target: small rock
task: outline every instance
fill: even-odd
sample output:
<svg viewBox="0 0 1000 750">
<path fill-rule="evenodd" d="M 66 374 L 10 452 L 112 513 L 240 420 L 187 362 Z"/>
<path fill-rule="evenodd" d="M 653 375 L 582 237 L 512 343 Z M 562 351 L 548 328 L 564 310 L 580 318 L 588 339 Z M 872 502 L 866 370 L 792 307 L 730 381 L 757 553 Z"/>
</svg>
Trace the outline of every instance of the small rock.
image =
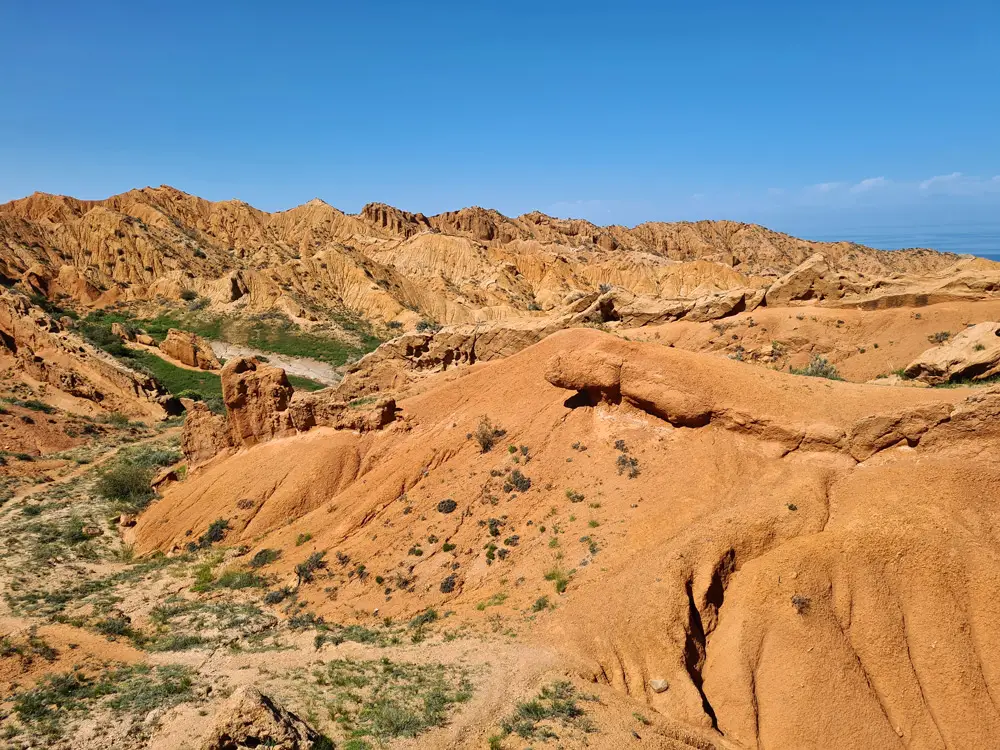
<svg viewBox="0 0 1000 750">
<path fill-rule="evenodd" d="M 653 692 L 658 694 L 664 692 L 669 688 L 669 684 L 666 680 L 662 679 L 654 679 L 650 681 L 649 685 Z"/>
</svg>

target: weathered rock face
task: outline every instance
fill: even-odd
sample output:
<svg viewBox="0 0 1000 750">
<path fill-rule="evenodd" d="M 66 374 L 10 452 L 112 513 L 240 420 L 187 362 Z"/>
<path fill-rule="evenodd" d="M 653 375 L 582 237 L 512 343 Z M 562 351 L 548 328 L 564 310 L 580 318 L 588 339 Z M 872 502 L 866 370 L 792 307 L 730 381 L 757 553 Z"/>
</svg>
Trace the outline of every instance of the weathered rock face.
<svg viewBox="0 0 1000 750">
<path fill-rule="evenodd" d="M 218 370 L 221 366 L 208 342 L 196 334 L 171 328 L 166 337 L 158 347 L 167 355 L 191 367 L 196 367 L 203 370 Z"/>
<path fill-rule="evenodd" d="M 221 374 L 223 398 L 228 414 L 229 431 L 232 444 L 239 446 L 247 446 L 295 431 L 288 408 L 294 390 L 288 380 L 284 370 L 264 364 L 255 359 L 242 357 L 228 361 Z"/>
<path fill-rule="evenodd" d="M 311 750 L 321 746 L 322 736 L 294 713 L 290 712 L 252 686 L 244 686 L 232 695 L 225 705 L 220 709 L 215 728 L 201 746 L 202 750 L 247 750 L 264 747 L 279 750 Z"/>
<path fill-rule="evenodd" d="M 983 322 L 965 329 L 943 345 L 930 348 L 904 369 L 906 375 L 932 385 L 961 379 L 982 380 L 1000 373 L 1000 322 Z"/>
<path fill-rule="evenodd" d="M 182 439 L 182 449 L 188 461 L 193 465 L 203 463 L 227 449 L 249 447 L 276 438 L 292 435 L 318 426 L 364 431 L 380 429 L 394 421 L 396 408 L 394 399 L 382 399 L 372 404 L 353 407 L 332 390 L 313 392 L 295 392 L 283 370 L 260 362 L 254 358 L 239 357 L 227 362 L 221 373 L 223 400 L 227 411 L 226 418 L 212 413 L 205 403 L 183 400 L 188 412 Z"/>
<path fill-rule="evenodd" d="M 208 460 L 224 450 L 233 447 L 225 417 L 213 413 L 205 403 L 186 399 L 181 399 L 186 411 L 181 448 L 189 463 L 196 465 Z"/>
<path fill-rule="evenodd" d="M 816 253 L 794 269 L 777 280 L 768 289 L 765 296 L 767 306 L 782 306 L 794 301 L 840 299 L 846 292 L 855 290 L 845 274 L 839 273 L 832 269 L 824 255 Z"/>
<path fill-rule="evenodd" d="M 155 380 L 143 374 L 132 371 L 94 348 L 74 334 L 64 330 L 43 311 L 31 305 L 25 297 L 4 291 L 0 295 L 0 347 L 9 350 L 17 359 L 23 370 L 36 379 L 50 384 L 69 395 L 88 400 L 108 411 L 117 411 L 132 416 L 162 418 L 169 403 L 168 395 Z"/>
<path fill-rule="evenodd" d="M 111 326 L 111 333 L 126 341 L 133 341 L 136 339 L 136 335 L 133 330 L 115 321 Z"/>
<path fill-rule="evenodd" d="M 681 320 L 707 321 L 755 309 L 763 302 L 764 289 L 749 289 L 706 295 L 695 300 L 657 298 L 616 289 L 607 292 L 582 295 L 566 304 L 554 317 L 450 327 L 436 332 L 422 332 L 406 334 L 383 344 L 351 367 L 337 390 L 344 399 L 352 399 L 377 393 L 402 391 L 417 378 L 452 367 L 473 364 L 511 356 L 557 331 L 572 327 L 610 323 L 630 328 Z"/>
</svg>

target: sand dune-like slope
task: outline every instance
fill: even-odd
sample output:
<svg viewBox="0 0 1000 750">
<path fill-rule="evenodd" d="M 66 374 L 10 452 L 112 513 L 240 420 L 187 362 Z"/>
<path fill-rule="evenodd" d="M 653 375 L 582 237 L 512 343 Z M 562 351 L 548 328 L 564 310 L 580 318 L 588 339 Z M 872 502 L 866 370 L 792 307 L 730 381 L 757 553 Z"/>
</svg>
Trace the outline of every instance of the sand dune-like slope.
<svg viewBox="0 0 1000 750">
<path fill-rule="evenodd" d="M 640 700 L 671 721 L 716 738 L 717 747 L 988 747 L 1000 740 L 1000 718 L 992 696 L 1000 689 L 997 509 L 992 499 L 1000 479 L 995 463 L 1000 393 L 993 390 L 896 388 L 803 377 L 652 343 L 629 343 L 595 330 L 577 329 L 555 334 L 509 358 L 471 367 L 414 397 L 399 401 L 396 422 L 362 434 L 318 427 L 210 460 L 173 487 L 140 520 L 136 530 L 139 551 L 180 549 L 217 517 L 229 521 L 228 543 L 284 550 L 272 570 L 295 586 L 294 566 L 316 551 L 325 552 L 328 565 L 298 592 L 310 608 L 340 622 L 412 615 L 428 607 L 454 611 L 457 621 L 482 622 L 483 601 L 500 613 L 528 612 L 541 600 L 529 638 L 560 652 L 568 668 Z M 505 432 L 486 453 L 474 437 L 484 415 Z"/>
</svg>

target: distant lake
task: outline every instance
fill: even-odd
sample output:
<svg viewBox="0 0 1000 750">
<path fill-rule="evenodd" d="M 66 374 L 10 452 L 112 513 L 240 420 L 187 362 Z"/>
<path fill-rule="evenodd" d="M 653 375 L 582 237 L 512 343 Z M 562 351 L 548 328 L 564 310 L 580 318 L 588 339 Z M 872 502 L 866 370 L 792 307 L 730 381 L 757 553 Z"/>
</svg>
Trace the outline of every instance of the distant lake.
<svg viewBox="0 0 1000 750">
<path fill-rule="evenodd" d="M 845 240 L 880 249 L 894 249 L 918 247 L 986 257 L 992 260 L 1000 260 L 1000 224 L 994 225 L 969 225 L 960 227 L 942 226 L 914 226 L 865 229 L 807 235 L 810 240 L 833 241 Z"/>
</svg>

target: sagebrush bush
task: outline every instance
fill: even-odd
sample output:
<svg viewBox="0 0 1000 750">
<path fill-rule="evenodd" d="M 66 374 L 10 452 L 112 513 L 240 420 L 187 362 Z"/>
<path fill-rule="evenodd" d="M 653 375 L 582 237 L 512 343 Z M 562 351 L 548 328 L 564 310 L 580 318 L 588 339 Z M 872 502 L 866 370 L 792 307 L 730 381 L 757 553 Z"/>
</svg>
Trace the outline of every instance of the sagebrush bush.
<svg viewBox="0 0 1000 750">
<path fill-rule="evenodd" d="M 801 369 L 791 368 L 793 374 L 815 377 L 819 377 L 834 380 L 842 380 L 835 366 L 829 362 L 826 358 L 820 355 L 815 354 L 807 366 Z"/>
<path fill-rule="evenodd" d="M 505 435 L 506 431 L 494 425 L 487 416 L 483 416 L 480 421 L 473 435 L 480 447 L 482 453 L 489 452 L 495 445 L 498 439 Z"/>
<path fill-rule="evenodd" d="M 123 506 L 130 512 L 137 512 L 143 509 L 156 495 L 151 485 L 155 470 L 152 466 L 122 462 L 102 471 L 96 485 L 96 492 L 107 500 Z"/>
</svg>

